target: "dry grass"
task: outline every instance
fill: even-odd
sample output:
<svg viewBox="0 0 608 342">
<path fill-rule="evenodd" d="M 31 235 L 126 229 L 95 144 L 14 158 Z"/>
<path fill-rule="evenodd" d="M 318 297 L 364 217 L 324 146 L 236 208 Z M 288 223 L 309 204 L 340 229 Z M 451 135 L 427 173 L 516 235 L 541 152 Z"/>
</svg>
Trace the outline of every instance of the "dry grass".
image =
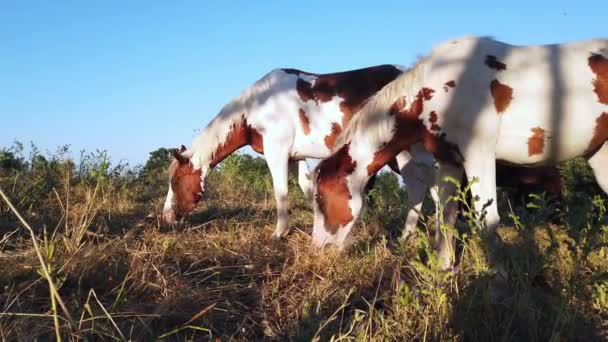
<svg viewBox="0 0 608 342">
<path fill-rule="evenodd" d="M 48 266 L 49 276 L 40 273 L 41 265 L 31 237 L 27 236 L 7 208 L 1 206 L 0 253 L 0 337 L 4 340 L 56 339 L 56 329 L 64 340 L 293 340 L 298 341 L 325 340 L 451 340 L 510 341 L 605 340 L 607 336 L 608 292 L 606 248 L 608 233 L 599 202 L 586 208 L 589 217 L 580 218 L 581 212 L 566 212 L 578 225 L 565 220 L 560 225 L 546 223 L 546 216 L 539 210 L 523 219 L 512 218 L 499 232 L 502 238 L 501 261 L 510 279 L 499 282 L 486 262 L 484 244 L 474 231 L 460 237 L 461 260 L 456 272 L 440 272 L 435 266 L 431 240 L 423 228 L 418 239 L 398 243 L 387 238 L 386 229 L 402 226 L 401 211 L 380 202 L 381 212 L 371 209 L 356 230 L 353 246 L 346 253 L 313 250 L 310 246 L 311 213 L 299 195 L 292 195 L 291 225 L 294 231 L 283 241 L 272 243 L 269 238 L 274 228 L 275 214 L 272 201 L 264 201 L 268 194 L 248 195 L 241 192 L 232 196 L 227 183 L 217 187 L 188 223 L 177 226 L 162 226 L 155 215 L 162 199 L 138 200 L 129 195 L 137 185 L 123 186 L 109 181 L 69 183 L 69 176 L 42 201 L 19 207 L 28 222 L 32 223 L 43 261 Z M 57 297 L 65 303 L 66 311 L 54 308 L 49 283 L 57 287 Z M 13 202 L 26 203 L 26 199 L 12 197 Z M 13 197 L 26 194 L 12 190 Z M 2 187 L 9 185 L 5 177 Z"/>
</svg>

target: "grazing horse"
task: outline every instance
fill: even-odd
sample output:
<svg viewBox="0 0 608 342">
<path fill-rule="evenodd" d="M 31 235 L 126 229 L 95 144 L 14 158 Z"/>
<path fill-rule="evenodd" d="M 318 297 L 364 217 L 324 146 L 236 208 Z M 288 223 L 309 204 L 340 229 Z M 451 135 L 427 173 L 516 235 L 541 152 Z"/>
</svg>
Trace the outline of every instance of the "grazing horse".
<svg viewBox="0 0 608 342">
<path fill-rule="evenodd" d="M 189 150 L 184 147 L 175 153 L 170 168 L 169 187 L 163 211 L 163 220 L 170 222 L 190 214 L 201 198 L 204 190 L 204 182 L 209 170 L 236 150 L 249 144 L 255 152 L 264 154 L 273 180 L 274 193 L 277 204 L 278 219 L 273 238 L 279 238 L 288 233 L 287 193 L 288 189 L 288 160 L 300 160 L 299 175 L 300 184 L 307 194 L 305 158 L 323 158 L 329 156 L 335 145 L 337 137 L 350 122 L 368 98 L 401 74 L 404 69 L 395 65 L 382 65 L 361 69 L 329 74 L 315 74 L 294 69 L 277 69 L 267 74 L 223 107 L 219 113 L 198 136 Z M 405 155 L 396 159 L 403 166 L 409 159 Z"/>
<path fill-rule="evenodd" d="M 515 46 L 484 37 L 465 37 L 437 45 L 429 56 L 422 59 L 367 101 L 337 142 L 336 152 L 319 163 L 313 174 L 314 194 L 314 212 L 313 243 L 319 247 L 332 242 L 341 249 L 362 207 L 361 193 L 367 180 L 399 153 L 419 143 L 438 160 L 438 176 L 441 181 L 439 194 L 444 223 L 453 224 L 457 211 L 457 204 L 448 200 L 455 190 L 454 184 L 443 182 L 445 175 L 459 180 L 465 174 L 469 182 L 477 178 L 471 185 L 471 194 L 480 200 L 474 202 L 477 213 L 487 210 L 483 219 L 485 236 L 492 237 L 500 221 L 496 201 L 496 161 L 502 161 L 514 165 L 527 167 L 548 166 L 580 156 L 586 157 L 601 188 L 608 192 L 608 106 L 608 40 L 591 40 L 564 44 L 533 46 Z M 450 233 L 438 234 L 439 255 L 445 269 L 453 262 Z"/>
<path fill-rule="evenodd" d="M 191 149 L 187 150 L 184 146 L 174 154 L 169 173 L 170 183 L 163 211 L 163 220 L 170 222 L 189 214 L 201 199 L 208 171 L 236 150 L 248 144 L 257 152 L 264 153 L 272 176 L 278 213 L 278 219 L 274 237 L 279 238 L 288 232 L 287 197 L 287 166 L 289 160 L 299 160 L 298 183 L 306 195 L 311 198 L 312 189 L 308 174 L 308 168 L 303 158 L 321 158 L 329 156 L 339 135 L 370 96 L 400 75 L 404 68 L 394 65 L 383 65 L 339 73 L 319 75 L 293 69 L 278 69 L 269 73 L 225 106 L 195 140 Z M 433 156 L 421 148 L 412 148 L 411 154 L 405 151 L 397 155 L 391 164 L 393 170 L 401 173 L 410 193 L 408 197 L 408 214 L 405 231 L 410 233 L 415 228 L 424 196 L 434 181 Z"/>
</svg>

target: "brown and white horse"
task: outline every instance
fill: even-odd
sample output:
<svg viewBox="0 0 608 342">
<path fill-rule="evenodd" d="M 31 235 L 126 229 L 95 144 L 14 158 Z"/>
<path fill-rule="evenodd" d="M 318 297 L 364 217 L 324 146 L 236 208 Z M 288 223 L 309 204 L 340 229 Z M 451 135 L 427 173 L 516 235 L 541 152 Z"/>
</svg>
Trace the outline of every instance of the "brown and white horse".
<svg viewBox="0 0 608 342">
<path fill-rule="evenodd" d="M 419 143 L 439 161 L 439 179 L 449 176 L 458 179 L 465 173 L 468 180 L 480 179 L 471 186 L 472 194 L 480 199 L 474 203 L 478 213 L 487 205 L 485 218 L 486 232 L 492 234 L 500 221 L 496 201 L 496 160 L 519 166 L 548 166 L 580 156 L 586 157 L 602 190 L 608 191 L 608 103 L 608 40 L 593 40 L 555 45 L 533 46 L 514 46 L 488 38 L 467 37 L 440 44 L 426 57 L 381 90 L 369 100 L 338 141 L 337 151 L 318 165 L 313 175 L 315 200 L 314 209 L 313 243 L 319 247 L 332 242 L 341 249 L 362 207 L 361 192 L 369 178 L 399 153 Z M 453 185 L 442 182 L 440 194 L 445 223 L 453 223 L 458 205 L 448 200 L 455 190 Z M 440 238 L 439 245 L 443 266 L 447 267 L 453 260 L 450 245 L 450 237 Z"/>
<path fill-rule="evenodd" d="M 163 211 L 164 221 L 173 221 L 191 213 L 202 196 L 207 172 L 237 149 L 249 144 L 257 153 L 263 153 L 272 176 L 278 215 L 278 220 L 273 237 L 280 238 L 288 232 L 287 192 L 288 188 L 288 160 L 300 160 L 299 171 L 299 182 L 305 193 L 311 191 L 306 179 L 307 173 L 304 158 L 323 158 L 329 156 L 339 135 L 368 98 L 401 74 L 404 69 L 394 65 L 381 65 L 368 68 L 329 74 L 315 74 L 294 69 L 277 69 L 267 74 L 222 108 L 220 112 L 197 137 L 190 149 L 183 148 L 175 154 L 170 170 L 170 184 Z M 405 153 L 397 159 L 401 167 L 409 161 L 409 156 Z"/>
<path fill-rule="evenodd" d="M 189 214 L 201 199 L 207 172 L 229 155 L 243 146 L 249 145 L 257 152 L 264 153 L 272 176 L 278 212 L 278 221 L 273 237 L 278 238 L 288 233 L 287 196 L 287 165 L 289 160 L 308 158 L 321 158 L 329 156 L 338 136 L 369 97 L 402 73 L 403 68 L 395 65 L 382 65 L 351 71 L 319 75 L 292 69 L 278 69 L 269 73 L 225 106 L 218 115 L 196 139 L 189 150 L 183 147 L 175 153 L 170 169 L 170 184 L 163 211 L 163 219 L 169 222 Z M 405 227 L 406 235 L 415 229 L 424 197 L 435 182 L 434 157 L 419 146 L 411 149 L 411 154 L 406 151 L 398 154 L 391 166 L 395 172 L 400 172 L 408 189 L 408 214 Z M 312 190 L 305 160 L 299 160 L 298 181 L 305 194 L 311 197 Z M 520 180 L 517 173 L 509 176 L 518 185 Z"/>
</svg>

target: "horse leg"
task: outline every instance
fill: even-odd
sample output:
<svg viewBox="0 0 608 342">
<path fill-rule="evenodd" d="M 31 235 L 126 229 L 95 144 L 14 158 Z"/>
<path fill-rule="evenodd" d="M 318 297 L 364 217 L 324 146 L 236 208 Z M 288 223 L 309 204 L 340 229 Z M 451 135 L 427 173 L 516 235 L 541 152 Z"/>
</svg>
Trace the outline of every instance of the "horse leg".
<svg viewBox="0 0 608 342">
<path fill-rule="evenodd" d="M 305 160 L 299 160 L 298 163 L 298 183 L 300 187 L 304 194 L 305 198 L 307 202 L 311 202 L 312 200 L 313 188 L 312 184 L 310 171 L 309 166 Z"/>
<path fill-rule="evenodd" d="M 454 183 L 444 180 L 447 176 L 458 180 L 462 178 L 463 171 L 462 167 L 440 162 L 436 183 L 439 184 L 438 204 L 436 210 L 437 219 L 441 214 L 442 219 L 436 221 L 436 243 L 438 250 L 438 255 L 441 269 L 445 270 L 450 268 L 453 264 L 455 260 L 455 254 L 452 229 L 455 229 L 455 224 L 459 206 L 457 201 L 451 199 L 458 189 Z"/>
<path fill-rule="evenodd" d="M 482 225 L 485 226 L 486 232 L 491 234 L 495 232 L 500 220 L 497 204 L 496 179 L 496 172 L 495 151 L 483 147 L 477 147 L 472 153 L 468 153 L 463 164 L 466 172 L 467 179 L 471 187 L 472 198 L 475 199 L 474 203 L 474 207 L 478 215 L 482 215 L 483 220 Z M 477 182 L 473 182 L 473 178 L 477 178 Z M 485 216 L 483 215 L 485 210 Z"/>
<path fill-rule="evenodd" d="M 464 166 L 471 191 L 471 195 L 476 213 L 481 216 L 478 218 L 482 227 L 481 236 L 485 243 L 489 263 L 499 276 L 506 279 L 508 277 L 506 271 L 498 261 L 498 252 L 500 239 L 496 233 L 500 220 L 497 204 L 495 150 L 482 143 L 476 142 L 472 142 L 474 148 L 465 157 Z M 478 178 L 477 182 L 473 182 L 474 178 Z"/>
<path fill-rule="evenodd" d="M 266 161 L 272 177 L 275 198 L 277 205 L 277 222 L 275 230 L 272 236 L 273 239 L 279 239 L 287 234 L 289 229 L 288 222 L 288 153 L 285 151 L 266 151 Z"/>
<path fill-rule="evenodd" d="M 594 175 L 598 184 L 604 192 L 608 194 L 608 143 L 604 143 L 604 145 L 588 160 L 589 166 L 593 169 Z"/>
<path fill-rule="evenodd" d="M 430 187 L 434 184 L 435 170 L 432 164 L 428 165 L 424 160 L 419 161 L 416 155 L 411 155 L 404 150 L 396 157 L 400 173 L 407 188 L 408 211 L 405 224 L 403 238 L 404 238 L 415 232 L 416 227 L 419 219 L 424 199 Z"/>
</svg>

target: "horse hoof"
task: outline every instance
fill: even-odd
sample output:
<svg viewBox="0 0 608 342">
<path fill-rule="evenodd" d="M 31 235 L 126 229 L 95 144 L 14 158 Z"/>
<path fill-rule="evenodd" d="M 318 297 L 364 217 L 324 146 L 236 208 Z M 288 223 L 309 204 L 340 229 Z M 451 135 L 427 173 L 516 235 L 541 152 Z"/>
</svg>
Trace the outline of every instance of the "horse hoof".
<svg viewBox="0 0 608 342">
<path fill-rule="evenodd" d="M 403 242 L 416 241 L 418 237 L 418 232 L 415 230 L 411 231 L 404 231 L 400 237 L 399 236 L 399 241 Z"/>
<path fill-rule="evenodd" d="M 282 240 L 283 236 L 287 234 L 281 234 L 274 232 L 271 236 L 271 240 L 274 241 L 278 241 Z"/>
</svg>

